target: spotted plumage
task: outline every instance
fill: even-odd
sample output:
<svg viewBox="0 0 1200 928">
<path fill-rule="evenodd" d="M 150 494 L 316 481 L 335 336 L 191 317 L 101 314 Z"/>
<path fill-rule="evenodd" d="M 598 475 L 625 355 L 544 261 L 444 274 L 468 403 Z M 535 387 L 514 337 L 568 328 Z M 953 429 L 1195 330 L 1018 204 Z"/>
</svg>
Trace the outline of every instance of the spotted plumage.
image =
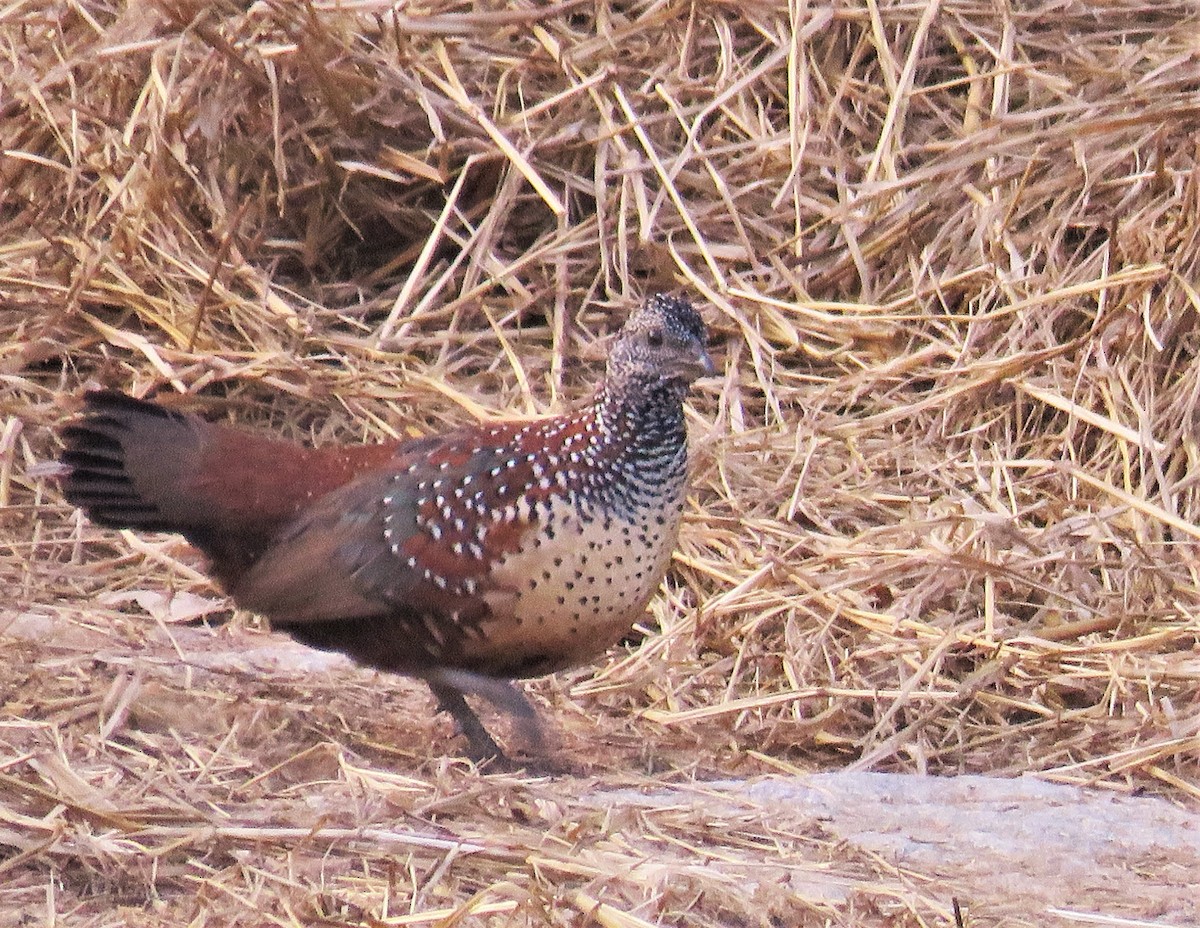
<svg viewBox="0 0 1200 928">
<path fill-rule="evenodd" d="M 685 299 L 657 295 L 631 316 L 610 350 L 605 380 L 590 403 L 571 413 L 532 422 L 496 422 L 393 445 L 314 449 L 258 438 L 112 392 L 87 394 L 87 416 L 65 430 L 66 497 L 103 525 L 179 531 L 210 557 L 214 574 L 238 604 L 270 617 L 273 624 L 312 646 L 340 650 L 369 666 L 422 677 L 461 724 L 477 757 L 498 751 L 461 696 L 464 692 L 482 696 L 512 712 L 535 735 L 532 710 L 507 679 L 539 675 L 584 662 L 613 644 L 640 618 L 663 576 L 677 538 L 687 474 L 687 441 L 682 402 L 694 378 L 712 371 L 700 318 Z"/>
</svg>

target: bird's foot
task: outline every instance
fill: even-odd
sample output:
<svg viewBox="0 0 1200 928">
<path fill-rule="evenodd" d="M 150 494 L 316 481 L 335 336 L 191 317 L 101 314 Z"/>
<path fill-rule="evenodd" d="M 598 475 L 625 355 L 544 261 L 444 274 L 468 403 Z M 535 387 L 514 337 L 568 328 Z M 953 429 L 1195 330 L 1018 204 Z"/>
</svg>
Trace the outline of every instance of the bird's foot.
<svg viewBox="0 0 1200 928">
<path fill-rule="evenodd" d="M 509 758 L 491 736 L 464 697 L 465 693 L 479 696 L 510 716 L 526 750 L 535 756 L 541 754 L 544 747 L 544 739 L 536 711 L 521 691 L 508 682 L 457 670 L 440 670 L 437 675 L 425 678 L 437 700 L 439 709 L 447 712 L 455 719 L 468 743 L 467 756 L 477 764 L 489 763 L 493 768 L 520 769 L 527 765 Z"/>
</svg>

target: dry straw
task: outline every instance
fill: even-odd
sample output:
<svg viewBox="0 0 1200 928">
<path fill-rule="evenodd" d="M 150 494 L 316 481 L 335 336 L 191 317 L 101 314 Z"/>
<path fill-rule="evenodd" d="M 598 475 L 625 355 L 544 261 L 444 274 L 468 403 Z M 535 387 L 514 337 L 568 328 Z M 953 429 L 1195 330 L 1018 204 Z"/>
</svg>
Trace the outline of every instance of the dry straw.
<svg viewBox="0 0 1200 928">
<path fill-rule="evenodd" d="M 753 815 L 715 823 L 693 808 L 607 812 L 586 799 L 602 788 L 817 768 L 1039 775 L 1071 783 L 1200 799 L 1197 378 L 1200 79 L 1197 6 L 1172 0 L 713 3 L 443 3 L 28 0 L 0 5 L 0 571 L 5 589 L 0 734 L 0 909 L 78 924 L 192 924 L 925 924 L 950 919 L 949 894 L 883 862 Z M 224 608 L 179 540 L 118 535 L 80 522 L 34 465 L 56 455 L 53 433 L 85 384 L 185 394 L 206 414 L 320 443 L 419 434 L 490 414 L 538 414 L 586 393 L 603 340 L 642 292 L 685 289 L 706 307 L 725 373 L 700 387 L 689 410 L 698 464 L 680 552 L 639 648 L 532 688 L 560 730 L 562 778 L 487 777 L 441 757 L 456 747 L 417 688 L 343 667 L 272 661 L 274 639 L 246 630 L 199 631 L 171 621 Z"/>
</svg>

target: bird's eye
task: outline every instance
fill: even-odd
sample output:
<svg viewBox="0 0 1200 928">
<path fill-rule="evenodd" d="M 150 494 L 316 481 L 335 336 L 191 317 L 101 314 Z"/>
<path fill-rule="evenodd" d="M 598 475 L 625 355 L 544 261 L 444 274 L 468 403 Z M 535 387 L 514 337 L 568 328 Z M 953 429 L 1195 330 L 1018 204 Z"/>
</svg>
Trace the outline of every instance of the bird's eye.
<svg viewBox="0 0 1200 928">
<path fill-rule="evenodd" d="M 658 330 L 647 332 L 646 340 L 648 345 L 653 348 L 661 347 L 663 343 L 663 334 Z"/>
</svg>

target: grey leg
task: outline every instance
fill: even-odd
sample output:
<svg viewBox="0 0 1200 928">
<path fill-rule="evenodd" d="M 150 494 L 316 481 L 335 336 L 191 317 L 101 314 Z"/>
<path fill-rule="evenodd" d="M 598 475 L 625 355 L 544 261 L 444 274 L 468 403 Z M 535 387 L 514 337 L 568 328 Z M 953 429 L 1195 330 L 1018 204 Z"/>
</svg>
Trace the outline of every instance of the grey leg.
<svg viewBox="0 0 1200 928">
<path fill-rule="evenodd" d="M 508 682 L 457 670 L 441 670 L 425 678 L 441 709 L 452 715 L 458 723 L 469 744 L 469 757 L 477 762 L 493 758 L 506 758 L 503 753 L 464 698 L 464 693 L 479 696 L 513 719 L 520 736 L 531 751 L 538 753 L 544 744 L 540 724 L 535 710 L 521 691 Z"/>
<path fill-rule="evenodd" d="M 428 684 L 436 699 L 439 710 L 449 713 L 456 721 L 462 733 L 468 740 L 468 756 L 477 763 L 495 759 L 504 759 L 505 755 L 484 727 L 476 714 L 465 700 L 461 692 L 454 687 L 429 680 Z"/>
</svg>

